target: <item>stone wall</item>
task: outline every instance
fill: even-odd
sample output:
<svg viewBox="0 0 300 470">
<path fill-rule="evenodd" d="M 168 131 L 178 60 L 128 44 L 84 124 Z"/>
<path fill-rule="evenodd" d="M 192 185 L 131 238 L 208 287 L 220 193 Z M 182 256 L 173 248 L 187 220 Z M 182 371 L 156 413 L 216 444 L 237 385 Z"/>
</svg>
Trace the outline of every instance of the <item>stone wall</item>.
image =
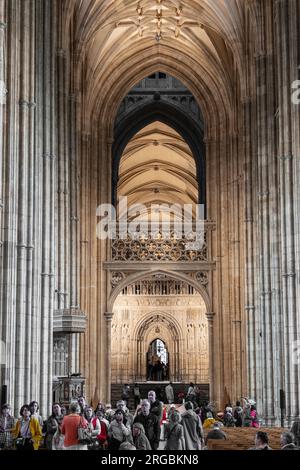
<svg viewBox="0 0 300 470">
<path fill-rule="evenodd" d="M 146 355 L 151 342 L 157 338 L 161 339 L 167 346 L 170 359 L 170 380 L 175 381 L 202 383 L 209 383 L 209 375 L 208 325 L 206 315 L 206 307 L 200 295 L 182 296 L 125 296 L 119 296 L 115 304 L 112 325 L 112 383 L 132 383 L 138 380 L 146 380 L 146 372 L 147 368 Z"/>
</svg>

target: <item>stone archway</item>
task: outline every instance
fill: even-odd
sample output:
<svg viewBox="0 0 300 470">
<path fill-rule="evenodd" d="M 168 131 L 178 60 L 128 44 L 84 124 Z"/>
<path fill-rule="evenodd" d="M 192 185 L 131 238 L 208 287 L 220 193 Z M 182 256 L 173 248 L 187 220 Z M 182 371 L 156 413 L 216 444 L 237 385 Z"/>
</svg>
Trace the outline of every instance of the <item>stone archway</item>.
<svg viewBox="0 0 300 470">
<path fill-rule="evenodd" d="M 206 204 L 205 158 L 205 146 L 203 140 L 203 131 L 198 123 L 186 112 L 184 110 L 166 102 L 156 102 L 154 101 L 137 107 L 131 112 L 116 126 L 114 142 L 112 148 L 112 200 L 116 202 L 116 195 L 119 165 L 123 152 L 127 144 L 130 140 L 137 132 L 148 124 L 158 120 L 172 127 L 181 135 L 191 148 L 195 160 L 197 171 L 197 179 L 199 186 L 199 203 Z"/>
<path fill-rule="evenodd" d="M 111 356 L 107 361 L 107 370 L 111 377 L 107 379 L 109 384 L 126 383 L 146 380 L 146 358 L 149 344 L 159 336 L 166 344 L 170 357 L 169 367 L 171 380 L 175 382 L 193 382 L 213 385 L 212 380 L 212 342 L 213 336 L 212 317 L 207 308 L 207 300 L 200 292 L 201 288 L 190 277 L 173 273 L 136 273 L 128 277 L 115 288 L 113 295 L 109 302 L 112 306 L 113 314 L 106 314 L 108 320 L 107 324 L 108 342 L 111 346 Z M 149 294 L 148 288 L 143 291 L 144 286 L 154 281 L 157 288 L 155 294 Z M 176 290 L 172 289 L 173 284 L 177 286 Z M 158 288 L 161 281 L 162 289 Z M 169 290 L 165 291 L 167 283 Z"/>
<path fill-rule="evenodd" d="M 146 355 L 146 377 L 148 381 L 154 380 L 155 381 L 164 381 L 169 380 L 169 371 L 170 355 L 167 344 L 160 338 L 156 338 L 152 340 L 148 348 L 148 351 Z M 156 332 L 160 334 L 159 327 Z M 159 361 L 159 369 L 157 365 Z"/>
<path fill-rule="evenodd" d="M 134 340 L 136 351 L 136 362 L 137 380 L 145 380 L 145 372 L 147 369 L 147 364 L 146 362 L 148 349 L 150 344 L 157 339 L 158 334 L 161 340 L 166 344 L 169 354 L 169 372 L 170 378 L 173 382 L 182 380 L 182 371 L 183 367 L 182 354 L 182 348 L 184 340 L 184 335 L 182 329 L 176 320 L 169 314 L 163 311 L 158 313 L 154 311 L 146 315 L 136 327 L 135 332 Z"/>
</svg>

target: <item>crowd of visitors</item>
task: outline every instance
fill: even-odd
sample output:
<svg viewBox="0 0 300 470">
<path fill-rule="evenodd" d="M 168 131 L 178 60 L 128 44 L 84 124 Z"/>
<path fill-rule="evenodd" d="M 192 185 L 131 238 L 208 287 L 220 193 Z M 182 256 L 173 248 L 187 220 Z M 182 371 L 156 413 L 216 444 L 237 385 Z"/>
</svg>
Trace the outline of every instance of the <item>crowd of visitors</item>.
<svg viewBox="0 0 300 470">
<path fill-rule="evenodd" d="M 147 399 L 140 400 L 134 414 L 129 411 L 124 393 L 113 410 L 110 404 L 105 405 L 100 403 L 94 408 L 87 403 L 84 396 L 70 403 L 68 411 L 58 403 L 53 403 L 51 415 L 44 422 L 39 413 L 39 404 L 35 401 L 21 406 L 19 419 L 15 419 L 8 404 L 2 405 L 0 420 L 0 449 L 33 450 L 44 448 L 51 450 L 151 450 L 164 449 L 169 451 L 176 450 L 199 450 L 206 449 L 207 441 L 213 439 L 227 439 L 226 427 L 250 427 L 259 428 L 260 424 L 254 403 L 247 403 L 242 407 L 239 401 L 234 407 L 227 403 L 223 413 L 217 413 L 211 403 L 206 403 L 199 407 L 195 401 L 192 385 L 190 385 L 184 404 L 179 407 L 174 404 L 174 393 L 171 382 L 165 389 L 168 404 L 166 407 L 153 390 L 149 390 Z M 296 419 L 291 429 L 281 433 L 280 443 L 282 450 L 298 450 L 300 441 L 300 419 Z M 257 430 L 253 450 L 270 450 L 267 432 Z"/>
</svg>

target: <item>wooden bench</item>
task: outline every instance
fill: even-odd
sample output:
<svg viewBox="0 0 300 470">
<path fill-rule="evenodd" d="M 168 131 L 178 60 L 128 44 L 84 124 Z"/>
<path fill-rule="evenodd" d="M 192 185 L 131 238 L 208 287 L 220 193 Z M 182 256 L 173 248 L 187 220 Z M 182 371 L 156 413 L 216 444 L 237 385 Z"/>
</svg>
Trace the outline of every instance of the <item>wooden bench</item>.
<svg viewBox="0 0 300 470">
<path fill-rule="evenodd" d="M 221 429 L 227 434 L 227 440 L 221 440 L 209 439 L 207 442 L 207 448 L 210 450 L 246 450 L 254 446 L 255 436 L 258 431 L 267 432 L 269 439 L 269 446 L 275 450 L 280 449 L 280 435 L 287 429 L 281 428 L 237 428 L 225 428 L 225 427 Z"/>
</svg>

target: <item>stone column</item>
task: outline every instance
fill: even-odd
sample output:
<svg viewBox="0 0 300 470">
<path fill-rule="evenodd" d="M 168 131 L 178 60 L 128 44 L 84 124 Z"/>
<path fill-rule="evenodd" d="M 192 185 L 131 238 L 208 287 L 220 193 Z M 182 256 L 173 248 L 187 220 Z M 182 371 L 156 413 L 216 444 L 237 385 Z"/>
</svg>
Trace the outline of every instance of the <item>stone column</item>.
<svg viewBox="0 0 300 470">
<path fill-rule="evenodd" d="M 36 151 L 40 158 L 41 183 L 40 206 L 41 210 L 40 219 L 41 228 L 39 249 L 40 259 L 41 292 L 40 311 L 40 404 L 43 415 L 49 414 L 51 407 L 52 385 L 53 324 L 55 259 L 54 214 L 54 207 L 56 184 L 56 157 L 57 151 L 56 144 L 57 140 L 56 129 L 56 41 L 56 24 L 57 18 L 56 3 L 51 0 L 36 0 L 37 28 L 36 40 L 38 45 L 43 43 L 44 47 L 37 47 L 37 104 Z"/>
<path fill-rule="evenodd" d="M 105 312 L 104 314 L 106 325 L 106 352 L 105 356 L 106 374 L 106 403 L 110 403 L 111 399 L 111 337 L 112 323 L 113 313 Z"/>
<path fill-rule="evenodd" d="M 261 10 L 258 36 L 265 39 L 255 53 L 256 87 L 257 96 L 256 101 L 256 151 L 258 183 L 257 192 L 258 209 L 257 214 L 257 251 L 259 271 L 258 283 L 256 287 L 256 295 L 257 309 L 255 317 L 256 367 L 256 401 L 264 406 L 257 411 L 265 418 L 267 424 L 272 425 L 280 423 L 279 402 L 279 391 L 282 381 L 282 362 L 280 334 L 282 314 L 281 310 L 282 304 L 280 297 L 281 282 L 280 273 L 280 234 L 279 227 L 278 170 L 277 147 L 277 137 L 276 118 L 278 114 L 277 109 L 275 81 L 276 73 L 276 63 L 275 56 L 276 50 L 274 28 L 275 6 L 274 2 L 259 3 Z"/>
<path fill-rule="evenodd" d="M 69 274 L 71 279 L 70 284 L 70 308 L 79 308 L 78 293 L 78 258 L 79 254 L 78 245 L 78 229 L 79 225 L 78 204 L 78 184 L 77 161 L 76 123 L 76 109 L 77 97 L 75 92 L 69 96 L 69 155 L 69 163 L 70 173 L 69 177 L 70 195 L 69 202 L 70 200 L 70 269 Z"/>
<path fill-rule="evenodd" d="M 214 387 L 215 375 L 217 367 L 215 367 L 214 356 L 214 321 L 215 313 L 213 312 L 208 312 L 207 311 L 206 316 L 208 323 L 208 330 L 209 352 L 209 395 L 211 400 L 214 400 L 215 394 Z"/>
<path fill-rule="evenodd" d="M 253 155 L 253 142 L 255 137 L 253 132 L 255 120 L 254 111 L 253 100 L 249 95 L 242 99 L 244 121 L 243 125 L 244 137 L 245 167 L 245 214 L 244 221 L 245 227 L 244 231 L 245 235 L 245 306 L 247 329 L 247 339 L 246 343 L 248 364 L 248 390 L 247 395 L 256 397 L 256 383 L 255 338 L 255 280 L 257 269 L 256 257 L 255 256 L 256 242 L 254 212 L 256 211 L 256 195 L 255 191 L 256 179 L 256 160 Z"/>
<path fill-rule="evenodd" d="M 6 321 L 5 321 L 1 306 L 3 288 L 2 283 L 3 276 L 2 265 L 2 252 L 4 248 L 3 245 L 3 226 L 4 194 L 4 183 L 3 166 L 5 155 L 3 137 L 5 133 L 5 122 L 4 118 L 6 110 L 6 95 L 7 93 L 5 79 L 5 65 L 7 53 L 5 42 L 6 31 L 7 29 L 5 11 L 5 0 L 0 0 L 0 156 L 1 154 L 0 161 L 0 280 L 0 329 L 2 333 L 0 335 L 0 341 L 4 341 L 6 328 L 5 325 Z M 0 383 L 4 385 L 5 379 L 6 358 L 2 356 L 2 352 L 4 355 L 4 351 L 0 350 Z M 0 347 L 2 347 L 2 342 Z"/>
<path fill-rule="evenodd" d="M 69 120 L 67 116 L 67 102 L 68 84 L 66 51 L 61 48 L 56 51 L 57 59 L 57 117 L 58 139 L 57 183 L 56 208 L 57 227 L 56 232 L 56 244 L 57 248 L 56 261 L 57 265 L 56 296 L 56 309 L 63 309 L 70 306 L 70 277 L 68 268 L 70 256 L 69 243 L 70 210 L 69 205 L 70 192 L 69 189 L 69 166 L 68 162 L 69 152 L 68 140 L 67 136 L 69 124 Z"/>
<path fill-rule="evenodd" d="M 277 20 L 276 25 L 278 76 L 278 96 L 279 102 L 278 125 L 279 144 L 278 153 L 280 200 L 281 205 L 280 210 L 281 229 L 282 303 L 283 319 L 282 330 L 284 366 L 283 388 L 286 393 L 286 409 L 287 421 L 289 426 L 299 414 L 299 396 L 300 390 L 299 386 L 300 368 L 295 357 L 297 351 L 300 331 L 299 310 L 299 278 L 297 281 L 296 261 L 299 269 L 299 257 L 297 261 L 296 250 L 299 254 L 299 181 L 298 183 L 300 142 L 299 133 L 299 108 L 297 112 L 292 100 L 292 83 L 296 76 L 296 69 L 300 64 L 299 47 L 299 2 L 293 0 L 288 2 L 277 0 L 276 5 L 276 14 Z"/>
<path fill-rule="evenodd" d="M 7 94 L 5 78 L 5 62 L 6 52 L 5 39 L 6 31 L 5 12 L 5 4 L 4 0 L 0 0 L 0 153 L 2 156 L 0 159 L 0 230 L 3 228 L 1 223 L 2 219 L 3 201 L 3 193 L 2 195 L 3 188 L 2 179 L 4 149 L 3 145 L 4 127 L 4 117 L 6 106 L 6 96 Z M 0 245 L 2 240 L 2 230 L 0 233 Z M 0 249 L 1 251 L 1 244 Z"/>
<path fill-rule="evenodd" d="M 142 341 L 139 337 L 137 340 L 137 367 L 136 376 L 136 380 L 142 380 Z"/>
<path fill-rule="evenodd" d="M 4 86 L 10 91 L 5 100 L 6 112 L 6 123 L 5 127 L 6 141 L 4 153 L 1 148 L 1 166 L 5 161 L 5 174 L 0 182 L 1 199 L 0 215 L 2 213 L 0 245 L 1 268 L 0 281 L 1 305 L 0 309 L 1 315 L 1 339 L 4 343 L 6 348 L 6 363 L 4 369 L 4 382 L 8 387 L 8 400 L 16 411 L 18 406 L 15 402 L 15 352 L 16 292 L 16 277 L 17 213 L 17 170 L 18 166 L 17 147 L 18 95 L 18 78 L 19 56 L 17 52 L 17 45 L 20 40 L 20 32 L 18 26 L 19 10 L 16 2 L 6 2 L 7 24 L 5 30 L 9 47 L 6 55 L 5 72 L 8 84 Z M 0 107 L 2 120 L 4 107 L 1 103 Z M 3 41 L 3 33 L 4 23 L 1 27 L 1 37 Z M 0 130 L 1 139 L 3 139 L 3 126 Z M 1 98 L 4 98 L 5 92 L 2 88 Z M 1 13 L 4 14 L 3 7 L 3 1 L 1 7 Z M 8 58 L 13 58 L 9 63 Z"/>
<path fill-rule="evenodd" d="M 173 363 L 173 370 L 172 372 L 173 376 L 172 380 L 174 381 L 178 381 L 180 380 L 179 373 L 179 360 L 178 341 L 176 340 L 176 336 L 174 335 L 172 339 L 173 339 L 173 343 L 174 345 L 173 350 L 174 354 Z"/>
</svg>

